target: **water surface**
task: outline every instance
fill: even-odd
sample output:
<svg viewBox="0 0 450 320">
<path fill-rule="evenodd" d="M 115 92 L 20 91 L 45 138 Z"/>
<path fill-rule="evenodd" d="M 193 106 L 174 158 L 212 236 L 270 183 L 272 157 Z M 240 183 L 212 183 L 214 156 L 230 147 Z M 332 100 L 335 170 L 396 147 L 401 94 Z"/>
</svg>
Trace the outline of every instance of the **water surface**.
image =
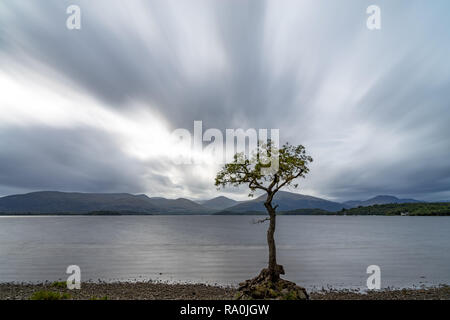
<svg viewBox="0 0 450 320">
<path fill-rule="evenodd" d="M 0 282 L 25 281 L 36 281 L 66 279 L 65 271 L 68 265 L 80 265 L 83 279 L 112 281 L 123 280 L 157 280 L 181 282 L 202 282 L 234 285 L 241 281 L 254 276 L 265 266 L 267 258 L 266 233 L 267 224 L 254 224 L 255 216 L 92 216 L 49 216 L 29 217 L 0 217 Z M 318 216 L 280 216 L 277 221 L 276 237 L 279 263 L 285 266 L 286 278 L 309 288 L 331 285 L 337 288 L 365 288 L 367 276 L 366 267 L 374 264 L 381 267 L 382 287 L 409 287 L 422 284 L 433 285 L 450 282 L 450 217 Z"/>
</svg>

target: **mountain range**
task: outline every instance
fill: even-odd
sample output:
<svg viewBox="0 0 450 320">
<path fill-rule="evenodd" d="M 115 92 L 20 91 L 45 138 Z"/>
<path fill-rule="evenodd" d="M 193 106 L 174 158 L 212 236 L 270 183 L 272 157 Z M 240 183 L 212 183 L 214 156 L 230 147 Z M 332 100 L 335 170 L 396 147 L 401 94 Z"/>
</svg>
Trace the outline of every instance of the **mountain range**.
<svg viewBox="0 0 450 320">
<path fill-rule="evenodd" d="M 401 203 L 419 203 L 424 201 L 420 201 L 413 199 L 400 199 L 396 197 L 388 195 L 379 195 L 377 196 L 367 200 L 361 201 L 356 200 L 348 201 L 344 202 L 343 204 L 351 208 L 362 206 L 364 207 L 367 206 L 386 204 Z"/>
<path fill-rule="evenodd" d="M 241 202 L 222 196 L 221 196 L 208 200 L 202 201 L 198 201 L 198 203 L 204 206 L 204 207 L 216 210 L 222 210 L 236 205 Z"/>
<path fill-rule="evenodd" d="M 195 213 L 199 214 L 206 213 L 210 211 L 196 202 L 182 198 L 177 199 L 151 198 L 145 195 L 133 195 L 125 193 L 110 194 L 92 193 L 72 193 L 48 191 L 8 196 L 0 198 L 0 212 L 7 213 L 28 213 L 41 214 L 46 213 L 50 214 L 61 213 L 77 213 L 108 212 L 155 214 L 167 213 L 172 214 L 190 214 Z"/>
<path fill-rule="evenodd" d="M 149 214 L 205 214 L 224 213 L 237 214 L 265 212 L 265 208 L 263 204 L 265 200 L 265 195 L 246 201 L 238 201 L 222 196 L 207 200 L 196 202 L 185 198 L 169 199 L 158 197 L 149 197 L 143 194 L 135 195 L 124 193 L 84 193 L 47 191 L 8 196 L 0 198 L 0 213 L 9 214 L 92 214 L 96 213 Z M 376 204 L 405 203 L 415 203 L 420 201 L 412 199 L 402 199 L 392 196 L 379 196 L 363 201 L 349 201 L 342 203 L 335 202 L 316 197 L 295 193 L 280 191 L 274 197 L 273 204 L 278 206 L 277 211 L 289 211 L 299 209 L 319 209 L 334 212 L 339 211 L 344 208 L 351 208 L 361 206 L 370 206 Z"/>
<path fill-rule="evenodd" d="M 338 211 L 346 207 L 342 204 L 311 196 L 288 192 L 280 191 L 274 195 L 273 205 L 278 205 L 277 211 L 285 211 L 299 209 L 321 209 L 329 211 Z M 230 212 L 250 212 L 265 211 L 264 203 L 266 196 L 263 195 L 253 200 L 241 202 L 228 208 L 222 209 Z"/>
</svg>

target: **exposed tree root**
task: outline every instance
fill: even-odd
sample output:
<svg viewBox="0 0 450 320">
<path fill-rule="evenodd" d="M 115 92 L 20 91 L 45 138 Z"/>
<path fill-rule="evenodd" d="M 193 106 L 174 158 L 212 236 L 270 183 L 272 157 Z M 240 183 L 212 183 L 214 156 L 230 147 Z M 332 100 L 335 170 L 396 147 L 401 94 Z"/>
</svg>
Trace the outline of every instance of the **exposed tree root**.
<svg viewBox="0 0 450 320">
<path fill-rule="evenodd" d="M 275 274 L 268 269 L 263 269 L 258 276 L 254 278 L 241 283 L 235 298 L 239 300 L 258 299 L 294 300 L 308 300 L 309 296 L 304 288 L 297 285 L 293 282 L 279 278 L 279 274 L 284 274 L 283 266 L 278 265 L 278 273 Z"/>
</svg>

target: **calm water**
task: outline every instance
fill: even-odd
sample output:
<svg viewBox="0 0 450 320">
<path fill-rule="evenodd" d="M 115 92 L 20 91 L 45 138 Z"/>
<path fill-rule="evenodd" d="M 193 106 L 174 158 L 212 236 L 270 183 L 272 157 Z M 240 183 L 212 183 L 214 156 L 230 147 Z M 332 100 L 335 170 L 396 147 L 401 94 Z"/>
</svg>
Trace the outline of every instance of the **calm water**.
<svg viewBox="0 0 450 320">
<path fill-rule="evenodd" d="M 151 279 L 187 282 L 199 282 L 225 284 L 236 284 L 255 275 L 265 266 L 267 257 L 266 232 L 267 224 L 252 224 L 255 217 L 237 216 L 120 216 L 116 217 L 0 217 L 0 282 L 23 281 L 36 281 L 66 279 L 65 269 L 68 265 L 75 264 L 81 266 L 82 280 L 140 280 Z M 356 217 L 288 216 L 278 217 L 276 237 L 278 248 L 278 261 L 285 266 L 286 273 L 285 277 L 308 288 L 330 285 L 334 287 L 364 288 L 367 278 L 366 267 L 373 264 L 381 266 L 382 287 L 406 287 L 423 284 L 430 285 L 450 282 L 450 217 Z"/>
</svg>

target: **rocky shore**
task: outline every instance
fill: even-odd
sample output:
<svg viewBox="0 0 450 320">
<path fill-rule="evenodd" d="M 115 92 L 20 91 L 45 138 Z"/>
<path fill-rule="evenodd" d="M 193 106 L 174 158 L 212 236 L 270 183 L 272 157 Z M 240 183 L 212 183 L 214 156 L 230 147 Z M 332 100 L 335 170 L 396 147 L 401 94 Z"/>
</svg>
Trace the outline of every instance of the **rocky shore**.
<svg viewBox="0 0 450 320">
<path fill-rule="evenodd" d="M 213 286 L 201 284 L 173 284 L 153 282 L 140 282 L 136 283 L 130 282 L 106 283 L 83 283 L 80 290 L 68 290 L 63 282 L 48 282 L 39 284 L 16 284 L 6 283 L 0 284 L 0 300 L 57 299 L 106 300 L 156 300 L 161 299 L 166 300 L 177 299 L 200 300 L 214 300 L 233 299 L 237 293 L 236 288 Z M 309 292 L 310 299 L 317 300 L 450 300 L 450 286 L 444 285 L 438 287 L 410 289 L 390 289 L 365 293 L 355 290 L 337 290 L 333 289 Z"/>
</svg>

